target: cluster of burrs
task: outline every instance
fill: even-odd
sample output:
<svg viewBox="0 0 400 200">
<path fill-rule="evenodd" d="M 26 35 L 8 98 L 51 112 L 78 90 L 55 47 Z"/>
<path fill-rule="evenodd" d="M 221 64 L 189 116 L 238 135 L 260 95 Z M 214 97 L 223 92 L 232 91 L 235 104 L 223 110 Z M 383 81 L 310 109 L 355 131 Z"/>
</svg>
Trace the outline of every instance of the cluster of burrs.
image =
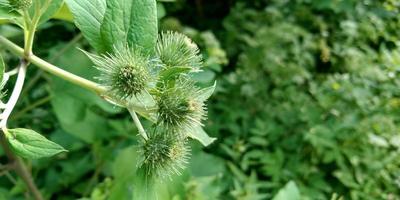
<svg viewBox="0 0 400 200">
<path fill-rule="evenodd" d="M 147 132 L 148 136 L 141 141 L 140 146 L 141 159 L 139 166 L 147 175 L 159 177 L 171 176 L 173 174 L 180 174 L 188 161 L 190 149 L 187 143 L 189 133 L 196 127 L 200 126 L 206 115 L 205 99 L 201 97 L 201 90 L 189 76 L 193 73 L 199 72 L 203 64 L 199 49 L 196 44 L 183 34 L 171 32 L 167 32 L 160 35 L 156 46 L 154 55 L 148 55 L 139 49 L 125 46 L 115 47 L 113 53 L 109 53 L 99 56 L 89 55 L 96 67 L 101 72 L 98 78 L 101 84 L 107 88 L 110 95 L 119 100 L 130 102 L 141 101 L 142 96 L 150 95 L 155 103 L 156 119 L 153 127 Z"/>
</svg>

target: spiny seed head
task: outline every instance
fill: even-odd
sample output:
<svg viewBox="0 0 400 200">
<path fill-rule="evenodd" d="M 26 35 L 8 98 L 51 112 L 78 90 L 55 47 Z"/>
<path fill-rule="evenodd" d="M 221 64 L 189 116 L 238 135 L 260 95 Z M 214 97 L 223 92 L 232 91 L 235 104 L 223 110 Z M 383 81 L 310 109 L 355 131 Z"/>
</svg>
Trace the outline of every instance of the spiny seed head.
<svg viewBox="0 0 400 200">
<path fill-rule="evenodd" d="M 202 65 L 202 58 L 198 47 L 191 39 L 184 35 L 179 33 L 169 31 L 167 32 L 161 33 L 156 47 L 156 51 L 159 58 L 163 64 L 167 67 L 178 67 L 176 66 L 185 67 L 192 67 L 194 71 L 198 71 Z"/>
<path fill-rule="evenodd" d="M 103 85 L 109 89 L 111 93 L 121 98 L 130 98 L 136 96 L 145 91 L 146 87 L 150 80 L 150 68 L 149 59 L 139 52 L 139 51 L 127 47 L 120 49 L 115 49 L 113 54 L 108 54 L 101 56 L 94 56 L 89 55 L 96 66 L 101 72 L 100 76 L 98 78 Z"/>
<path fill-rule="evenodd" d="M 157 95 L 156 100 L 158 107 L 158 123 L 163 125 L 169 128 L 186 128 L 201 125 L 201 121 L 205 118 L 206 113 L 205 106 L 204 102 L 198 99 L 199 89 L 194 85 L 193 81 L 186 79 L 180 79 L 177 80 L 174 86 L 172 87 L 165 86 L 160 88 L 159 92 Z"/>
<path fill-rule="evenodd" d="M 31 6 L 32 2 L 32 0 L 8 0 L 11 7 L 15 9 L 23 9 L 21 10 L 27 9 Z"/>
<path fill-rule="evenodd" d="M 126 64 L 116 69 L 116 70 L 112 75 L 112 81 L 113 85 L 111 85 L 111 90 L 116 91 L 116 93 L 123 97 L 128 97 L 136 95 L 140 93 L 144 90 L 147 83 L 149 77 L 146 70 L 137 66 L 133 65 Z"/>
<path fill-rule="evenodd" d="M 174 174 L 180 175 L 182 170 L 186 167 L 190 154 L 190 150 L 186 142 L 186 139 L 180 137 L 170 131 L 164 129 L 163 131 L 157 131 L 150 135 L 149 138 L 140 145 L 140 152 L 142 159 L 138 166 L 145 170 L 146 174 L 152 177 L 169 177 Z"/>
</svg>

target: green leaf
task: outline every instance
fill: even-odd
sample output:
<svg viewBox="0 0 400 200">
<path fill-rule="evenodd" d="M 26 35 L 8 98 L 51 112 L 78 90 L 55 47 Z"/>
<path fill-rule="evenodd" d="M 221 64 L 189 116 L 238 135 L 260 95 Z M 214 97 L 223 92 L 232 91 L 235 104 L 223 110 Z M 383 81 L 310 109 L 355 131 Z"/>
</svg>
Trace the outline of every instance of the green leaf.
<svg viewBox="0 0 400 200">
<path fill-rule="evenodd" d="M 192 138 L 197 140 L 205 146 L 207 146 L 214 142 L 217 139 L 211 137 L 205 132 L 201 126 L 197 126 L 192 129 L 192 131 L 188 131 L 188 136 Z"/>
<path fill-rule="evenodd" d="M 46 10 L 42 15 L 40 19 L 39 24 L 41 24 L 47 21 L 53 17 L 58 11 L 61 7 L 63 4 L 63 0 L 51 0 L 51 2 L 47 9 Z M 43 3 L 42 1 L 42 5 L 44 5 Z M 33 8 L 34 6 L 30 7 Z M 38 1 L 33 1 L 36 2 Z"/>
<path fill-rule="evenodd" d="M 276 196 L 272 199 L 275 200 L 300 200 L 301 196 L 298 188 L 295 182 L 291 181 L 284 186 L 284 188 L 280 189 Z"/>
<path fill-rule="evenodd" d="M 73 22 L 74 17 L 73 17 L 71 12 L 67 6 L 67 5 L 65 2 L 58 11 L 53 16 L 54 19 L 58 19 L 63 20 L 70 22 Z"/>
<path fill-rule="evenodd" d="M 210 98 L 213 93 L 214 93 L 216 86 L 216 81 L 215 81 L 213 86 L 212 86 L 205 88 L 204 88 L 199 91 L 199 95 L 198 98 L 199 100 L 204 102 L 205 101 L 209 98 Z"/>
<path fill-rule="evenodd" d="M 160 81 L 167 81 L 175 77 L 180 74 L 189 72 L 193 69 L 191 67 L 177 66 L 175 67 L 173 67 L 167 68 L 161 71 L 159 75 L 160 77 Z"/>
<path fill-rule="evenodd" d="M 52 1 L 44 0 L 33 0 L 31 5 L 28 10 L 30 17 L 33 18 L 36 12 L 37 4 L 38 4 L 41 6 L 39 7 L 42 13 L 42 14 L 40 17 L 39 24 L 42 24 L 52 18 L 52 17 L 60 8 L 62 6 L 63 0 L 50 0 Z"/>
<path fill-rule="evenodd" d="M 155 0 L 107 0 L 107 7 L 103 23 L 101 26 L 101 34 L 106 44 L 108 50 L 112 50 L 116 46 L 124 45 L 128 44 L 131 47 L 140 47 L 148 53 L 153 53 L 156 42 L 158 30 L 157 25 L 157 8 Z"/>
<path fill-rule="evenodd" d="M 44 157 L 49 157 L 62 152 L 67 152 L 64 148 L 57 144 L 45 138 L 45 137 L 34 131 L 29 129 L 18 128 L 16 129 L 10 129 L 5 131 L 5 135 L 13 151 L 18 155 L 25 158 L 32 159 L 36 159 Z"/>
<path fill-rule="evenodd" d="M 14 23 L 20 26 L 22 25 L 19 22 L 19 18 L 20 20 L 21 16 L 18 12 L 11 10 L 12 9 L 8 7 L 3 4 L 3 6 L 1 1 L 0 0 L 0 23 Z"/>
<path fill-rule="evenodd" d="M 103 20 L 104 14 L 106 11 L 106 0 L 66 0 L 66 3 L 72 13 L 74 17 L 74 21 L 76 25 L 81 31 L 85 38 L 87 39 L 91 46 L 99 52 L 104 52 L 105 48 L 100 32 L 100 28 Z"/>
</svg>

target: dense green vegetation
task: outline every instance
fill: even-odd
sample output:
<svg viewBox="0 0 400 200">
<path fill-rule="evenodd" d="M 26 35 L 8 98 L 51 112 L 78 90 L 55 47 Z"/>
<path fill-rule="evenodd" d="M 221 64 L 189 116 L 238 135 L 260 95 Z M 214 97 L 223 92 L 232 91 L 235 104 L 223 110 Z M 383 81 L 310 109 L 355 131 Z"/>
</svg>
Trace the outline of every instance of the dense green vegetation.
<svg viewBox="0 0 400 200">
<path fill-rule="evenodd" d="M 211 86 L 217 79 L 217 90 L 208 103 L 208 119 L 205 123 L 205 130 L 218 140 L 206 148 L 192 141 L 192 154 L 188 168 L 183 174 L 156 184 L 155 189 L 160 199 L 235 199 L 246 200 L 269 199 L 334 199 L 338 198 L 360 200 L 369 199 L 400 200 L 400 78 L 400 2 L 395 0 L 274 0 L 182 1 L 158 2 L 159 26 L 161 30 L 174 30 L 186 34 L 200 46 L 204 58 L 205 70 L 193 77 L 203 86 Z M 35 181 L 46 199 L 132 199 L 136 178 L 134 168 L 138 156 L 136 130 L 127 111 L 111 106 L 96 95 L 35 68 L 29 66 L 26 85 L 19 102 L 9 121 L 11 127 L 27 127 L 40 132 L 69 151 L 48 159 L 32 160 L 30 164 Z M 78 48 L 91 51 L 89 43 L 71 21 L 71 17 L 66 10 L 60 10 L 55 19 L 40 25 L 33 51 L 50 62 L 89 79 L 98 75 L 91 62 Z M 14 173 L 0 172 L 0 199 L 25 199 L 26 185 Z M 13 25 L 0 25 L 0 33 L 23 46 L 22 32 Z M 0 51 L 9 67 L 16 65 L 18 60 L 0 46 Z M 7 159 L 0 156 L 1 165 Z"/>
</svg>

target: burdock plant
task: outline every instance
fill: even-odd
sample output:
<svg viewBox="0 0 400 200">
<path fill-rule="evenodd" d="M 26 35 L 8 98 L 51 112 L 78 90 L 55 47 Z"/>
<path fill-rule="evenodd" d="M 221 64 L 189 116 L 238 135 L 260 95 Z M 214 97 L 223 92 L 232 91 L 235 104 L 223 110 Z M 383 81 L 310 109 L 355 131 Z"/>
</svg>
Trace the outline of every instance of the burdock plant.
<svg viewBox="0 0 400 200">
<path fill-rule="evenodd" d="M 126 1 L 120 0 L 98 0 L 94 2 L 87 0 L 68 0 L 64 1 L 73 15 L 75 23 L 95 52 L 86 53 L 98 71 L 97 83 L 66 71 L 39 58 L 32 51 L 36 30 L 38 26 L 46 21 L 60 9 L 63 1 L 40 0 L 32 2 L 32 0 L 0 0 L 1 3 L 6 3 L 9 10 L 2 15 L 3 21 L 15 24 L 23 29 L 24 37 L 24 49 L 0 35 L 0 43 L 1 47 L 20 57 L 20 64 L 15 69 L 5 72 L 3 63 L 0 59 L 0 83 L 7 83 L 7 77 L 17 74 L 14 88 L 10 93 L 8 101 L 0 101 L 0 108 L 2 112 L 0 116 L 1 139 L 7 142 L 1 144 L 15 169 L 27 186 L 35 199 L 42 200 L 42 196 L 25 165 L 17 156 L 27 159 L 34 159 L 53 156 L 61 152 L 67 152 L 64 148 L 32 130 L 21 128 L 9 129 L 8 119 L 14 108 L 22 91 L 28 65 L 32 64 L 52 74 L 93 92 L 117 106 L 123 107 L 129 112 L 141 138 L 130 144 L 137 145 L 140 160 L 136 163 L 132 163 L 132 171 L 145 175 L 146 180 L 156 180 L 182 173 L 187 163 L 190 154 L 189 139 L 194 139 L 206 146 L 212 143 L 215 139 L 208 136 L 202 128 L 202 122 L 206 117 L 206 101 L 214 91 L 215 85 L 201 89 L 191 77 L 202 69 L 202 58 L 198 47 L 193 41 L 183 34 L 174 32 L 165 32 L 158 35 L 157 4 L 155 0 Z M 147 119 L 152 123 L 147 129 L 143 127 L 138 114 Z M 142 192 L 133 189 L 134 193 Z M 143 195 L 135 195 L 142 199 Z"/>
<path fill-rule="evenodd" d="M 145 55 L 140 47 L 123 45 L 115 46 L 112 52 L 98 55 L 86 53 L 100 72 L 98 79 L 102 85 L 106 88 L 111 99 L 119 105 L 125 104 L 132 115 L 142 137 L 139 147 L 142 160 L 139 165 L 148 177 L 165 177 L 180 173 L 185 167 L 189 154 L 187 141 L 189 137 L 196 136 L 206 116 L 206 109 L 205 102 L 214 88 L 201 89 L 197 86 L 195 81 L 190 78 L 191 73 L 197 73 L 201 67 L 202 60 L 197 46 L 187 37 L 179 33 L 167 32 L 160 35 L 158 41 L 155 55 Z M 151 112 L 153 117 L 149 117 L 154 123 L 152 130 L 149 135 L 141 125 L 135 113 L 135 108 L 130 105 L 137 105 L 137 101 L 145 107 L 139 112 Z M 146 102 L 154 102 L 147 106 Z"/>
</svg>

